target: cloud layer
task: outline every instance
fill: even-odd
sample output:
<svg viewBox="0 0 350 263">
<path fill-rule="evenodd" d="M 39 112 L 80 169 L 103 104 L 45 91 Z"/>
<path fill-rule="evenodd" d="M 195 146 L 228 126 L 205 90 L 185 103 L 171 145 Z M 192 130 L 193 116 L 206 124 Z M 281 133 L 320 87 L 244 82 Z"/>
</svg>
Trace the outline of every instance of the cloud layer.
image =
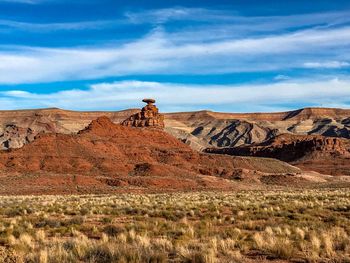
<svg viewBox="0 0 350 263">
<path fill-rule="evenodd" d="M 152 10 L 135 13 L 126 13 L 124 19 L 119 21 L 100 21 L 67 23 L 35 24 L 1 20 L 1 24 L 24 30 L 48 31 L 53 30 L 81 30 L 112 27 L 119 23 L 126 24 L 152 24 L 150 32 L 142 37 L 96 46 L 61 48 L 56 48 L 21 46 L 0 46 L 0 84 L 19 84 L 58 81 L 83 80 L 108 77 L 155 74 L 215 74 L 245 72 L 261 72 L 294 69 L 349 68 L 350 28 L 350 14 L 345 12 L 277 17 L 244 17 L 230 14 L 225 11 L 211 10 L 196 8 L 173 8 L 169 9 Z M 197 21 L 196 26 L 186 26 L 175 29 L 171 22 L 180 21 Z"/>
<path fill-rule="evenodd" d="M 307 30 L 275 36 L 266 36 L 258 38 L 252 38 L 215 41 L 208 43 L 191 43 L 190 39 L 185 43 L 179 43 L 165 32 L 157 31 L 139 40 L 113 47 L 95 48 L 72 48 L 68 49 L 60 48 L 53 49 L 47 48 L 34 48 L 20 47 L 7 51 L 0 52 L 0 84 L 11 84 L 90 79 L 114 76 L 123 76 L 139 74 L 211 74 L 241 72 L 253 72 L 308 67 L 349 67 L 348 59 L 350 60 L 346 52 L 350 43 L 350 26 L 338 29 Z M 325 62 L 319 61 L 315 62 L 309 61 L 314 57 L 324 57 Z M 328 61 L 331 58 L 333 59 L 330 65 Z M 325 49 L 330 50 L 324 55 Z M 309 62 L 304 62 L 306 57 Z"/>
<path fill-rule="evenodd" d="M 18 108 L 18 104 L 22 108 L 60 107 L 65 109 L 84 110 L 94 110 L 123 109 L 131 106 L 140 107 L 140 100 L 146 97 L 154 97 L 163 111 L 197 110 L 210 108 L 218 111 L 223 104 L 229 111 L 240 112 L 269 111 L 276 111 L 289 109 L 287 105 L 293 104 L 330 107 L 350 107 L 350 79 L 328 79 L 317 82 L 310 80 L 286 81 L 262 85 L 189 85 L 173 83 L 146 82 L 136 81 L 124 81 L 109 83 L 101 83 L 90 86 L 88 90 L 73 89 L 49 94 L 39 94 L 16 90 L 2 92 L 2 99 L 0 105 L 4 109 Z"/>
</svg>

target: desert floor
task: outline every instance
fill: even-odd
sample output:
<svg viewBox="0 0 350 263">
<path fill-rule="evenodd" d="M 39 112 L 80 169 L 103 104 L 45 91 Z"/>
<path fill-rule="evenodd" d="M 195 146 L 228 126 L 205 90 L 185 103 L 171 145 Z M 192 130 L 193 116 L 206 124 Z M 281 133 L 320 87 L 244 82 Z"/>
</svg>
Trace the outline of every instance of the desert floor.
<svg viewBox="0 0 350 263">
<path fill-rule="evenodd" d="M 346 262 L 350 262 L 350 192 L 348 188 L 337 189 L 265 191 L 208 192 L 158 194 L 135 194 L 68 196 L 0 196 L 0 258 L 1 262 L 164 262 Z"/>
</svg>

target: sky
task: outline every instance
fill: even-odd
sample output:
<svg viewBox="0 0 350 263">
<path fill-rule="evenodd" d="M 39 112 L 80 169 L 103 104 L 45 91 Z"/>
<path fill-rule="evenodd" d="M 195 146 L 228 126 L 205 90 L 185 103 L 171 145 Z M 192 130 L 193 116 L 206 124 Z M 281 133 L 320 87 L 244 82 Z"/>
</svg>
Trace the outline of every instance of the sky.
<svg viewBox="0 0 350 263">
<path fill-rule="evenodd" d="M 350 0 L 320 0 L 316 1 L 294 0 L 217 0 L 213 1 L 197 0 L 156 0 L 152 1 L 120 0 L 0 0 L 0 110 L 56 107 L 65 109 L 86 111 L 105 110 L 118 110 L 143 107 L 141 99 L 148 97 L 155 98 L 161 111 L 165 112 L 207 110 L 227 112 L 271 112 L 292 110 L 305 107 L 325 107 L 350 108 Z"/>
</svg>

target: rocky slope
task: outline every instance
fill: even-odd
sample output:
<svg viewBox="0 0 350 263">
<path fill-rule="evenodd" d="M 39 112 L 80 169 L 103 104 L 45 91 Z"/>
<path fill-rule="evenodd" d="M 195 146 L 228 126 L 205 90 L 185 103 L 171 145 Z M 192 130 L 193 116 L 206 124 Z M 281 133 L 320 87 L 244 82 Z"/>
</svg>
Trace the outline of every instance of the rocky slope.
<svg viewBox="0 0 350 263">
<path fill-rule="evenodd" d="M 234 179 L 242 180 L 248 176 L 253 175 L 256 182 L 261 176 L 288 175 L 301 173 L 299 169 L 280 161 L 272 159 L 210 155 L 197 152 L 174 137 L 159 129 L 151 128 L 134 128 L 112 123 L 108 117 L 100 117 L 92 122 L 84 129 L 75 134 L 41 133 L 31 142 L 18 149 L 0 152 L 0 194 L 9 193 L 48 193 L 105 192 L 123 189 L 171 190 L 200 189 L 225 189 L 237 187 Z"/>
<path fill-rule="evenodd" d="M 167 131 L 182 139 L 185 142 L 200 150 L 210 147 L 230 147 L 263 142 L 272 138 L 277 135 L 286 133 L 304 135 L 320 135 L 345 138 L 350 138 L 350 110 L 323 108 L 307 108 L 294 111 L 275 113 L 251 113 L 247 114 L 219 113 L 207 111 L 188 113 L 174 113 L 166 115 L 166 123 Z"/>
<path fill-rule="evenodd" d="M 32 141 L 37 134 L 42 133 L 62 133 L 67 134 L 76 133 L 80 130 L 85 128 L 91 121 L 103 115 L 109 117 L 114 122 L 118 123 L 125 119 L 132 114 L 138 112 L 138 110 L 134 109 L 116 112 L 84 112 L 70 111 L 53 108 L 48 109 L 28 110 L 6 111 L 0 111 L 0 141 L 1 149 L 18 148 L 22 147 L 25 144 Z"/>
<path fill-rule="evenodd" d="M 302 135 L 282 134 L 262 143 L 257 143 L 250 145 L 245 145 L 236 147 L 222 148 L 209 148 L 204 151 L 209 153 L 224 154 L 239 156 L 249 156 L 274 158 L 288 162 L 305 170 L 310 170 L 333 175 L 350 175 L 350 141 L 346 139 L 328 137 L 317 135 Z"/>
</svg>

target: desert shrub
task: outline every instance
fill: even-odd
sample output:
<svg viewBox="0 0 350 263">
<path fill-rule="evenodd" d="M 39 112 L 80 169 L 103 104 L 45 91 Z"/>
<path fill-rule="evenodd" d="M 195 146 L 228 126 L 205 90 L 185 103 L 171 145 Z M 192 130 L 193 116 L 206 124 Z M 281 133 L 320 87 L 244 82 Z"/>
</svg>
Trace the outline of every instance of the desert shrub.
<svg viewBox="0 0 350 263">
<path fill-rule="evenodd" d="M 110 217 L 103 217 L 102 219 L 102 223 L 107 224 L 108 223 L 112 223 L 113 219 Z"/>
<path fill-rule="evenodd" d="M 82 225 L 85 221 L 85 217 L 83 216 L 75 216 L 73 217 L 69 220 L 66 222 L 65 223 L 66 226 L 75 225 Z"/>
<path fill-rule="evenodd" d="M 8 217 L 14 217 L 23 215 L 25 210 L 23 208 L 17 207 L 12 207 L 14 208 L 9 208 L 5 210 L 4 214 Z"/>
<path fill-rule="evenodd" d="M 61 226 L 61 222 L 60 221 L 56 219 L 44 218 L 39 218 L 38 221 L 34 223 L 35 227 L 38 228 L 42 228 L 46 227 L 53 228 L 57 228 Z"/>
<path fill-rule="evenodd" d="M 108 225 L 103 228 L 103 232 L 110 236 L 116 236 L 121 233 L 125 232 L 125 229 L 123 227 L 111 224 L 109 225 Z"/>
</svg>

